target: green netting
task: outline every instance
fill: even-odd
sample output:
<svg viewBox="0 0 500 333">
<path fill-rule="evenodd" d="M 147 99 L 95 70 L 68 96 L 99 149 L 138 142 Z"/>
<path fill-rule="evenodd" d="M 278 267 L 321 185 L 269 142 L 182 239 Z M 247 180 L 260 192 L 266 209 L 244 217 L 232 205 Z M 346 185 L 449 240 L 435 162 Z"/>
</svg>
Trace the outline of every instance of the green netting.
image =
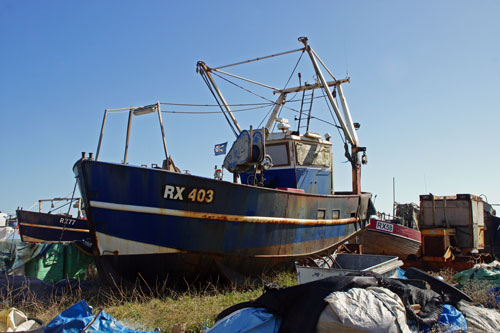
<svg viewBox="0 0 500 333">
<path fill-rule="evenodd" d="M 489 264 L 477 264 L 472 268 L 458 273 L 454 275 L 454 278 L 459 284 L 464 285 L 472 280 L 478 280 L 485 281 L 492 285 L 500 286 L 500 262 L 494 261 Z"/>
</svg>

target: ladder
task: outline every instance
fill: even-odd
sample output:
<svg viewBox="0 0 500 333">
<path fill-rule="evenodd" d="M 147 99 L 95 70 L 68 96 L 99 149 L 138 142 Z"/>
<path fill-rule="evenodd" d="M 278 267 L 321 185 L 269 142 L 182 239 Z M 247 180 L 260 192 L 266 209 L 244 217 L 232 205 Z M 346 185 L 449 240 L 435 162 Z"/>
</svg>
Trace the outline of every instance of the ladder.
<svg viewBox="0 0 500 333">
<path fill-rule="evenodd" d="M 311 116 L 312 106 L 314 98 L 314 92 L 315 88 L 310 90 L 303 90 L 301 105 L 298 122 L 297 132 L 300 134 L 300 129 L 305 127 L 306 129 L 306 133 L 309 129 L 310 122 Z M 306 125 L 302 125 L 301 126 L 303 113 L 307 111 L 307 120 Z"/>
</svg>

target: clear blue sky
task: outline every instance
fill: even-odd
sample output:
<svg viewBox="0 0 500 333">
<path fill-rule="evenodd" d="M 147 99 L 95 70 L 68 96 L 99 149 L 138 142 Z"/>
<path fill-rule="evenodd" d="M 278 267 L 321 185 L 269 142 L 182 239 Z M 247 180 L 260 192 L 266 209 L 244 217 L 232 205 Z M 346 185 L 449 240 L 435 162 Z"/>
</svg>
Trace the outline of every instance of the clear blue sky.
<svg viewBox="0 0 500 333">
<path fill-rule="evenodd" d="M 351 76 L 351 83 L 344 87 L 354 120 L 362 124 L 358 133 L 362 144 L 368 148 L 369 164 L 363 168 L 362 189 L 377 195 L 375 203 L 380 211 L 390 212 L 392 203 L 392 178 L 396 178 L 396 199 L 400 202 L 418 202 L 420 194 L 452 195 L 458 193 L 485 194 L 491 203 L 500 203 L 499 158 L 500 34 L 500 2 L 495 1 L 183 1 L 37 1 L 0 0 L 0 211 L 11 213 L 19 206 L 28 207 L 39 199 L 68 195 L 74 186 L 72 166 L 83 151 L 95 151 L 104 109 L 162 102 L 195 103 L 214 103 L 195 68 L 198 59 L 215 66 L 300 47 L 296 37 L 308 36 L 312 46 L 338 77 Z M 168 147 L 177 165 L 194 173 L 212 177 L 214 165 L 223 161 L 213 156 L 214 144 L 234 139 L 222 116 L 194 116 L 165 114 Z M 160 163 L 163 158 L 158 126 L 154 118 L 135 118 L 129 155 L 131 163 Z M 112 115 L 103 145 L 102 159 L 120 162 L 123 153 L 126 115 Z M 336 149 L 337 190 L 350 189 L 350 175 L 340 148 Z M 244 114 L 244 125 L 257 125 L 263 117 L 262 111 Z M 288 72 L 271 66 L 266 72 L 267 77 L 287 78 Z M 338 143 L 338 134 L 332 137 Z"/>
</svg>

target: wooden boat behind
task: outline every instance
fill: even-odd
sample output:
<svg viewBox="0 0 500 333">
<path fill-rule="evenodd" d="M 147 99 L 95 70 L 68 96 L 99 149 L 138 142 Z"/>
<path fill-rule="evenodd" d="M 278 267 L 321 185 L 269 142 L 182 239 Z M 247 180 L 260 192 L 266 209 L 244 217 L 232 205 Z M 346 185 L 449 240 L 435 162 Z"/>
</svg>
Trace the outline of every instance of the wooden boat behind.
<svg viewBox="0 0 500 333">
<path fill-rule="evenodd" d="M 397 256 L 401 259 L 405 259 L 410 255 L 416 255 L 420 249 L 421 243 L 421 235 L 420 231 L 402 225 L 393 221 L 381 220 L 375 218 L 371 218 L 370 223 L 364 231 L 359 236 L 359 242 L 363 247 L 362 249 L 363 253 L 372 254 L 380 254 Z"/>
</svg>

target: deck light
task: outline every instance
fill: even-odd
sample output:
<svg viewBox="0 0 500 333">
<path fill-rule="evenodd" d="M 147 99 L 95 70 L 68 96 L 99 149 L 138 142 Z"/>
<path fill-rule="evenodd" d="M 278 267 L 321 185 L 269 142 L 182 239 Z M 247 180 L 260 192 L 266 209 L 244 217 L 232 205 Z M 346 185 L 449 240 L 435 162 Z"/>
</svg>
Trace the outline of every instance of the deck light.
<svg viewBox="0 0 500 333">
<path fill-rule="evenodd" d="M 157 104 L 153 104 L 155 105 L 146 105 L 148 106 L 139 107 L 133 110 L 133 114 L 136 116 L 152 113 L 156 112 L 157 110 Z"/>
</svg>

